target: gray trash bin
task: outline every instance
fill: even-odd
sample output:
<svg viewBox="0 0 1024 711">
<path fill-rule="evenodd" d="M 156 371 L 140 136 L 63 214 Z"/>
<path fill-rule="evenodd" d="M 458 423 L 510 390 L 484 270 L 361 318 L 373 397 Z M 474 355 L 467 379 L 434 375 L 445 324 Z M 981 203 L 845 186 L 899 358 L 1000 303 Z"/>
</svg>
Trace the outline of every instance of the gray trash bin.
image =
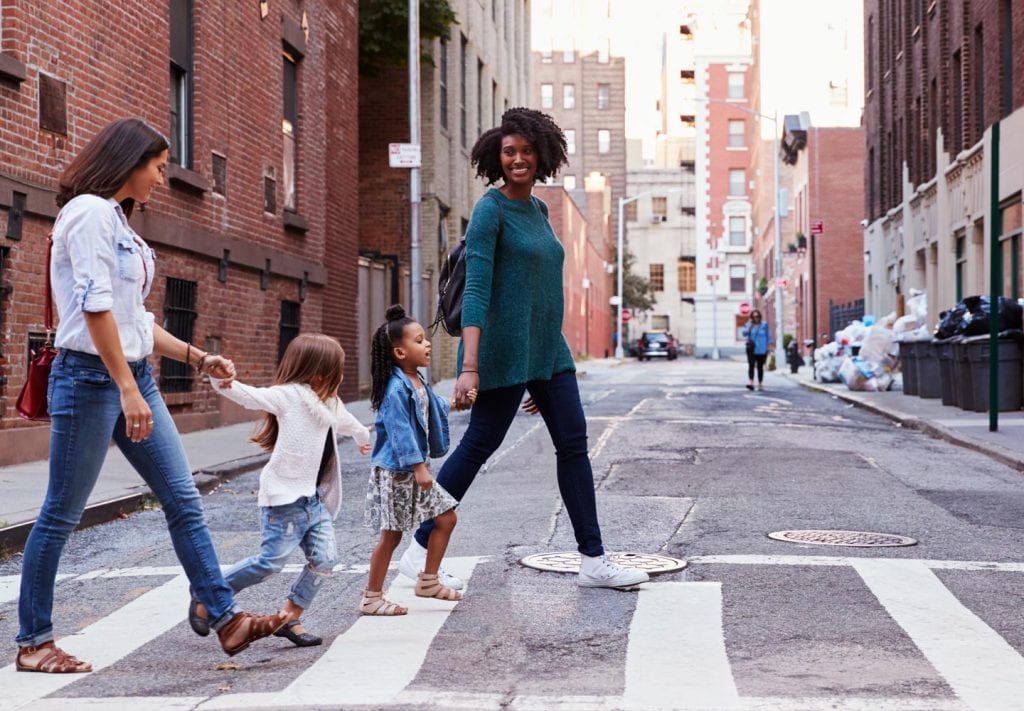
<svg viewBox="0 0 1024 711">
<path fill-rule="evenodd" d="M 1022 406 L 1022 360 L 1020 343 L 1017 339 L 999 338 L 997 348 L 997 356 L 999 360 L 998 387 L 998 411 L 1020 410 Z M 991 349 L 989 336 L 982 337 L 966 339 L 965 343 L 970 373 L 972 396 L 970 409 L 980 412 L 987 411 L 989 407 L 989 361 Z"/>
<path fill-rule="evenodd" d="M 902 375 L 902 388 L 905 395 L 918 395 L 918 382 L 917 367 L 920 341 L 903 341 L 899 343 L 899 349 L 900 367 Z"/>
<path fill-rule="evenodd" d="M 965 410 L 974 410 L 974 393 L 971 382 L 971 371 L 968 356 L 968 345 L 966 339 L 954 344 L 954 376 L 957 398 L 957 406 Z"/>
<path fill-rule="evenodd" d="M 939 368 L 940 382 L 940 389 L 942 404 L 946 406 L 954 406 L 958 404 L 956 380 L 954 347 L 958 339 L 934 340 L 934 346 L 936 350 Z"/>
<path fill-rule="evenodd" d="M 942 397 L 942 387 L 938 351 L 938 347 L 934 342 L 930 341 L 918 341 L 917 346 L 916 374 L 917 378 L 917 394 L 922 398 L 932 399 Z"/>
</svg>

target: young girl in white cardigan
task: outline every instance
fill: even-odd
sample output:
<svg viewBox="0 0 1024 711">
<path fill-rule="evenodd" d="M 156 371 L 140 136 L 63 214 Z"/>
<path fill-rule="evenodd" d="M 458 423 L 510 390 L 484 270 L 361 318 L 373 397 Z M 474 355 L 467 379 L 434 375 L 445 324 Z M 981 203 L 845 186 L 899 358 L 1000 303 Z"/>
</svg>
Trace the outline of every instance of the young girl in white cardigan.
<svg viewBox="0 0 1024 711">
<path fill-rule="evenodd" d="M 225 579 L 235 592 L 256 584 L 281 570 L 287 559 L 300 545 L 308 562 L 292 586 L 282 610 L 289 621 L 274 635 L 284 637 L 298 646 L 320 645 L 323 639 L 304 630 L 299 619 L 314 597 L 325 575 L 331 574 L 337 558 L 333 521 L 341 505 L 341 480 L 335 438 L 339 435 L 353 436 L 363 456 L 370 452 L 369 430 L 345 409 L 337 393 L 343 378 L 344 352 L 337 340 L 322 334 L 301 334 L 291 341 L 280 364 L 273 387 L 257 388 L 233 380 L 210 379 L 215 391 L 248 409 L 267 412 L 262 429 L 251 439 L 272 454 L 261 473 L 258 500 L 261 517 L 261 553 L 238 562 L 225 573 Z M 198 634 L 208 634 L 209 628 L 203 607 L 194 597 L 189 609 L 189 623 Z"/>
</svg>

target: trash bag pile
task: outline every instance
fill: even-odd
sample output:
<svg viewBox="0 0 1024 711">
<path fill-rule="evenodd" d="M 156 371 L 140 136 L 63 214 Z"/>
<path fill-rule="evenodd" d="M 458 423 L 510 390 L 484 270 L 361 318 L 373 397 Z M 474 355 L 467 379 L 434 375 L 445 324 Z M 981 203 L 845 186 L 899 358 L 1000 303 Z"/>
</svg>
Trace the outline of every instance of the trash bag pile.
<svg viewBox="0 0 1024 711">
<path fill-rule="evenodd" d="M 877 322 L 869 315 L 862 320 L 856 320 L 835 334 L 835 340 L 814 351 L 815 378 L 822 382 L 843 382 L 851 391 L 887 391 L 892 385 L 893 373 L 898 364 L 898 345 L 895 341 L 893 327 L 897 319 L 894 312 Z"/>
<path fill-rule="evenodd" d="M 910 289 L 910 295 L 905 304 L 906 314 L 895 321 L 892 328 L 896 342 L 909 341 L 930 340 L 932 336 L 927 324 L 927 315 L 928 309 L 926 292 L 916 289 Z"/>
<path fill-rule="evenodd" d="M 945 339 L 957 336 L 965 337 L 989 334 L 991 307 L 991 302 L 988 295 L 966 297 L 951 310 L 941 312 L 939 323 L 934 333 L 936 339 Z M 999 297 L 997 308 L 998 328 L 1000 332 L 1022 330 L 1022 308 L 1015 300 L 1004 297 Z"/>
</svg>

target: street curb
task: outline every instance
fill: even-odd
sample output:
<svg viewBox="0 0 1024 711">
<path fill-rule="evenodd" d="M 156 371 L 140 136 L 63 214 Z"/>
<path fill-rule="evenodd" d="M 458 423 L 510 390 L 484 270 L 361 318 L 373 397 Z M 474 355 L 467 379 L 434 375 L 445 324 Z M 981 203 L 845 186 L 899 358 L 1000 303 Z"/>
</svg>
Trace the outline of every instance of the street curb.
<svg viewBox="0 0 1024 711">
<path fill-rule="evenodd" d="M 145 501 L 153 498 L 152 492 L 146 486 L 141 486 L 139 492 L 120 497 L 87 505 L 75 530 L 80 530 L 124 517 L 139 510 Z M 269 454 L 258 454 L 199 469 L 193 472 L 194 481 L 200 493 L 205 494 L 224 482 L 260 467 L 269 459 Z M 0 529 L 0 557 L 21 551 L 35 522 L 34 520 L 14 524 Z"/>
<path fill-rule="evenodd" d="M 851 391 L 847 393 L 835 390 L 813 382 L 798 380 L 799 384 L 806 389 L 831 395 L 869 411 L 879 414 L 899 423 L 906 428 L 916 430 L 965 448 L 983 454 L 996 461 L 1024 473 L 1024 457 L 995 444 L 981 444 L 969 439 L 950 429 L 921 418 L 904 414 L 861 399 Z"/>
</svg>

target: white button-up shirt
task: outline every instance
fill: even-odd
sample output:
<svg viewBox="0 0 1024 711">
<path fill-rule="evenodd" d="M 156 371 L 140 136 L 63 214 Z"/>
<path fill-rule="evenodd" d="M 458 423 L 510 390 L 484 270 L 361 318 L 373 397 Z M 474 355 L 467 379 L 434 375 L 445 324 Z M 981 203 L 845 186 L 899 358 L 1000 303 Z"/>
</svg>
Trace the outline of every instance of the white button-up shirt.
<svg viewBox="0 0 1024 711">
<path fill-rule="evenodd" d="M 145 310 L 144 301 L 152 286 L 155 264 L 155 254 L 130 227 L 120 206 L 113 198 L 107 199 L 91 194 L 76 196 L 61 209 L 54 226 L 51 265 L 51 279 L 55 305 L 60 319 L 55 338 L 56 347 L 99 355 L 86 326 L 84 313 L 111 311 L 116 322 L 123 352 L 129 362 L 140 360 L 152 354 L 154 316 Z"/>
</svg>

